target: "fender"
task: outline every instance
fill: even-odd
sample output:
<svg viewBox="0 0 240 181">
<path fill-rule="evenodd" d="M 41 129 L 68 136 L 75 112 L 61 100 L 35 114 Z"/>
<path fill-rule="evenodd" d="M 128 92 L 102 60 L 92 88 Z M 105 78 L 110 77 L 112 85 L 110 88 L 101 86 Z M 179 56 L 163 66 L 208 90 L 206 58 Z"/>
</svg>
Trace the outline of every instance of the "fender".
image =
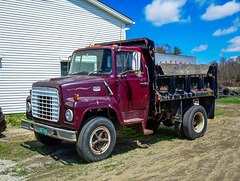
<svg viewBox="0 0 240 181">
<path fill-rule="evenodd" d="M 76 119 L 75 124 L 76 124 L 75 127 L 77 131 L 80 127 L 82 123 L 83 119 L 87 112 L 91 110 L 102 109 L 113 109 L 116 113 L 120 122 L 121 126 L 123 123 L 123 119 L 118 103 L 114 97 L 107 96 L 104 96 L 100 97 L 81 97 L 79 101 L 75 102 L 74 107 L 74 112 L 76 113 L 74 117 Z"/>
</svg>

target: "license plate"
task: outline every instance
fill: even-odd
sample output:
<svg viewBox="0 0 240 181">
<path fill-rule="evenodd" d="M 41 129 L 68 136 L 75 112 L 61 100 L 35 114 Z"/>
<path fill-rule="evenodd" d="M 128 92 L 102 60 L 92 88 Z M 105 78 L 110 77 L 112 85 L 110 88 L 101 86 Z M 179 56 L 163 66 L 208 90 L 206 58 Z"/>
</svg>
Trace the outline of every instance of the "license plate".
<svg viewBox="0 0 240 181">
<path fill-rule="evenodd" d="M 46 135 L 47 133 L 47 129 L 42 127 L 40 127 L 39 130 L 40 134 Z"/>
</svg>

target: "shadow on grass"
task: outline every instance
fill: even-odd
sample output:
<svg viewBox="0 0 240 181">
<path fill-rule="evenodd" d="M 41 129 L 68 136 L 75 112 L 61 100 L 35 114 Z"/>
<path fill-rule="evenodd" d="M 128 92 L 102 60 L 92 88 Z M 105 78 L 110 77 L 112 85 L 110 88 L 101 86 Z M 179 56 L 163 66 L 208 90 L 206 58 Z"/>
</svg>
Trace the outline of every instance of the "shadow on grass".
<svg viewBox="0 0 240 181">
<path fill-rule="evenodd" d="M 157 132 L 151 135 L 143 135 L 139 133 L 136 133 L 135 130 L 129 127 L 124 127 L 123 130 L 120 131 L 118 135 L 116 145 L 114 151 L 113 149 L 113 154 L 115 155 L 125 153 L 129 151 L 133 150 L 137 148 L 144 149 L 146 149 L 153 144 L 163 141 L 172 141 L 176 139 L 181 139 L 176 135 L 175 130 L 171 127 L 172 128 L 167 128 L 163 126 L 160 126 L 160 128 L 158 128 Z"/>
<path fill-rule="evenodd" d="M 0 133 L 0 140 L 2 138 L 6 138 L 6 136 L 2 133 Z"/>
<path fill-rule="evenodd" d="M 175 132 L 173 128 L 169 128 L 161 127 L 159 128 L 157 133 L 150 135 L 143 135 L 134 131 L 136 130 L 129 127 L 124 127 L 122 130 L 117 133 L 117 138 L 116 145 L 113 151 L 113 155 L 123 154 L 124 153 L 128 152 L 137 148 L 143 149 L 147 149 L 149 146 L 158 142 L 165 141 L 171 141 L 175 139 L 180 139 L 175 133 Z M 87 162 L 82 161 L 77 152 L 75 143 L 73 143 L 63 142 L 58 145 L 50 146 L 43 145 L 43 144 L 36 140 L 32 140 L 34 141 L 27 141 L 22 144 L 22 147 L 26 148 L 45 156 L 49 156 L 55 160 L 60 162 L 64 165 L 70 165 L 75 163 L 80 164 L 84 164 Z"/>
<path fill-rule="evenodd" d="M 36 140 L 32 140 L 34 141 L 28 141 L 24 142 L 21 146 L 25 148 L 29 149 L 32 151 L 37 152 L 44 156 L 49 156 L 56 161 L 58 161 L 62 163 L 64 165 L 70 165 L 74 163 L 84 163 L 78 155 L 76 148 L 74 143 L 64 142 L 62 142 L 58 145 L 53 145 L 49 146 L 45 145 L 40 142 Z"/>
</svg>

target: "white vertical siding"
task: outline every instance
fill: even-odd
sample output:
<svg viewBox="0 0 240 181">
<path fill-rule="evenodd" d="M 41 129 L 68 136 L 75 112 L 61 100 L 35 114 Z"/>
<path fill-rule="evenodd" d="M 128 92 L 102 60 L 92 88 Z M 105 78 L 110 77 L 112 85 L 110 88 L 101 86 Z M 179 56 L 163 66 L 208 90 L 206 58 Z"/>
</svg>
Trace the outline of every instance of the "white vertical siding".
<svg viewBox="0 0 240 181">
<path fill-rule="evenodd" d="M 2 68 L 0 68 L 0 105 L 3 109 L 4 113 L 10 113 L 25 112 L 25 101 L 26 97 L 29 93 L 32 83 L 36 81 L 60 76 L 60 57 L 68 57 L 75 49 L 83 47 L 90 44 L 96 35 L 95 42 L 112 41 L 126 38 L 125 32 L 121 27 L 125 28 L 125 24 L 113 16 L 84 0 L 0 0 L 0 53 L 3 57 L 2 62 Z"/>
</svg>

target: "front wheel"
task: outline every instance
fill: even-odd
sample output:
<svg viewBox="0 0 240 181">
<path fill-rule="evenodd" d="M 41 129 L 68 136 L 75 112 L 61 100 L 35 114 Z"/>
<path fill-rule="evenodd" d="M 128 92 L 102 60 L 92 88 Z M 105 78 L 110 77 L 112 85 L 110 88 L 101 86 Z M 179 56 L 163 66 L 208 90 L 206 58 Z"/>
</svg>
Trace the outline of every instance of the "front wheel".
<svg viewBox="0 0 240 181">
<path fill-rule="evenodd" d="M 196 105 L 187 110 L 183 117 L 183 129 L 185 134 L 188 139 L 192 139 L 192 140 L 203 136 L 206 131 L 207 125 L 207 114 L 204 108 L 200 105 Z"/>
<path fill-rule="evenodd" d="M 116 140 L 116 133 L 115 128 L 112 122 L 108 118 L 97 116 L 99 117 L 90 118 L 87 122 L 82 128 L 79 135 L 78 141 L 76 147 L 78 153 L 82 159 L 88 162 L 93 162 L 101 160 L 107 158 L 112 152 L 115 146 Z"/>
</svg>

